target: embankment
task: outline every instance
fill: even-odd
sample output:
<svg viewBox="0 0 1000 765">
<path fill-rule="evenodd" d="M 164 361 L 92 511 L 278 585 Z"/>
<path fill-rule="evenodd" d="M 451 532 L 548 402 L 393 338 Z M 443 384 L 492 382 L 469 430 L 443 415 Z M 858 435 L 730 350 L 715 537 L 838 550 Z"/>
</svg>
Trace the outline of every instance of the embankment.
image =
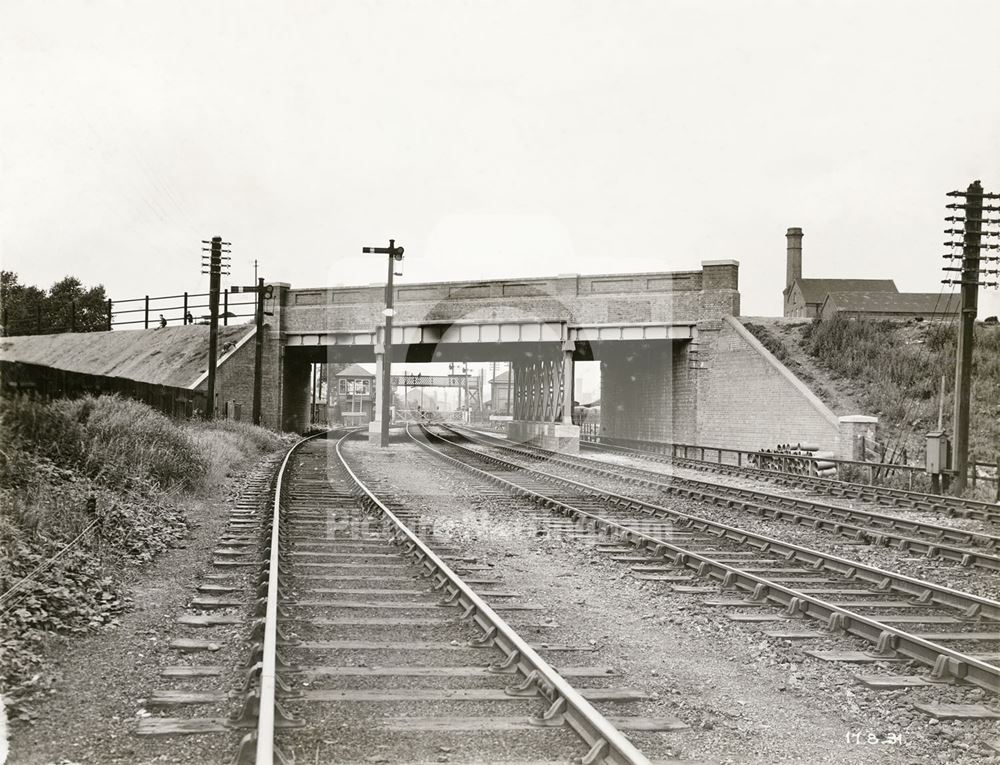
<svg viewBox="0 0 1000 765">
<path fill-rule="evenodd" d="M 168 548 L 182 545 L 192 522 L 191 507 L 225 493 L 227 476 L 283 446 L 283 439 L 267 430 L 236 422 L 175 422 L 140 403 L 110 396 L 43 403 L 23 398 L 0 400 L 0 590 L 0 687 L 11 717 L 24 720 L 31 712 L 22 702 L 54 681 L 48 669 L 61 646 L 74 636 L 105 628 L 130 606 L 129 585 L 143 575 L 143 567 Z"/>
</svg>

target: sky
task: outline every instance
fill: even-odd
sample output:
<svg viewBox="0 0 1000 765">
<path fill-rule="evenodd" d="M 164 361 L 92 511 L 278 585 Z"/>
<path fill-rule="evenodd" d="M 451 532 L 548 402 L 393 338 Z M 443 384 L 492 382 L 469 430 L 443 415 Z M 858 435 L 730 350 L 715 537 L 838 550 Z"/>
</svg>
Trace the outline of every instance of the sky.
<svg viewBox="0 0 1000 765">
<path fill-rule="evenodd" d="M 805 276 L 893 278 L 902 291 L 940 291 L 946 193 L 980 178 L 987 190 L 1000 191 L 1000 58 L 997 54 L 1000 2 L 845 0 L 491 2 L 340 0 L 273 2 L 4 0 L 0 7 L 0 263 L 27 283 L 48 286 L 69 273 L 119 299 L 206 289 L 200 270 L 201 240 L 217 234 L 232 242 L 232 284 L 250 284 L 256 259 L 263 277 L 301 287 L 375 283 L 385 278 L 383 258 L 360 254 L 363 245 L 384 245 L 391 236 L 407 249 L 402 282 L 692 269 L 706 259 L 739 259 L 744 315 L 781 315 L 786 228 L 803 227 Z M 1000 293 L 992 289 L 981 296 L 980 316 L 1000 313 Z"/>
</svg>

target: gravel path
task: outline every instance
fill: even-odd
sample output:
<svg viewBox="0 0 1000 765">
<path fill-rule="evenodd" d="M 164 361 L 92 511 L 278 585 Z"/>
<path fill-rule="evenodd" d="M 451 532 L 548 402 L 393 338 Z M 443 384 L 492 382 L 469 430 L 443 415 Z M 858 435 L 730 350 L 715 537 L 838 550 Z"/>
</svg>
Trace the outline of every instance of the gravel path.
<svg viewBox="0 0 1000 765">
<path fill-rule="evenodd" d="M 937 723 L 911 708 L 916 701 L 982 701 L 981 691 L 948 687 L 886 692 L 869 689 L 855 682 L 856 666 L 825 663 L 804 656 L 803 643 L 765 638 L 758 629 L 728 620 L 726 611 L 702 605 L 703 597 L 674 592 L 661 584 L 632 580 L 626 564 L 612 561 L 594 550 L 599 538 L 550 535 L 537 519 L 538 507 L 497 494 L 497 489 L 418 450 L 412 443 L 401 441 L 388 451 L 371 449 L 364 442 L 351 442 L 347 454 L 365 475 L 389 486 L 411 508 L 419 511 L 438 536 L 502 570 L 505 583 L 546 608 L 553 627 L 547 637 L 554 642 L 593 642 L 609 654 L 622 674 L 621 683 L 656 694 L 646 714 L 676 715 L 693 727 L 689 731 L 633 737 L 641 747 L 652 747 L 657 755 L 745 763 L 849 763 L 1000 762 L 985 742 L 1000 735 L 998 725 L 978 722 Z M 863 671 L 906 672 L 898 664 Z M 853 647 L 837 638 L 838 649 Z"/>
</svg>

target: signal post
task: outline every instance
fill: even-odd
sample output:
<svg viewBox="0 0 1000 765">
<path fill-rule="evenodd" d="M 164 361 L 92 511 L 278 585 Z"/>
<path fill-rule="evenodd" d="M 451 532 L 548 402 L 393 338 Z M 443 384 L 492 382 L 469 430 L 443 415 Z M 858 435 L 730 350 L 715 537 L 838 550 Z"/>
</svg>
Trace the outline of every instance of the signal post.
<svg viewBox="0 0 1000 765">
<path fill-rule="evenodd" d="M 396 272 L 396 263 L 402 261 L 404 248 L 395 246 L 395 239 L 390 239 L 388 247 L 363 247 L 363 253 L 368 253 L 388 255 L 388 271 L 385 295 L 386 306 L 383 312 L 384 320 L 381 337 L 376 343 L 376 372 L 379 389 L 375 421 L 369 424 L 369 441 L 380 447 L 389 447 L 389 435 L 391 392 L 392 327 L 394 312 L 394 302 L 393 279 L 394 275 L 402 275 L 402 271 Z"/>
</svg>

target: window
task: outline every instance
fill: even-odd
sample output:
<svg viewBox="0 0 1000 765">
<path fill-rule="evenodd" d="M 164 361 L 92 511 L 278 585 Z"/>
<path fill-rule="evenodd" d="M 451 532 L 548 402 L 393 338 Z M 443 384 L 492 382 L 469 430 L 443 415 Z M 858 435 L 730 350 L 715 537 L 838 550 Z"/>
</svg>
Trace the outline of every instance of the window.
<svg viewBox="0 0 1000 765">
<path fill-rule="evenodd" d="M 342 395 L 355 396 L 366 396 L 371 394 L 371 380 L 365 379 L 342 379 L 340 382 L 340 391 Z"/>
</svg>

